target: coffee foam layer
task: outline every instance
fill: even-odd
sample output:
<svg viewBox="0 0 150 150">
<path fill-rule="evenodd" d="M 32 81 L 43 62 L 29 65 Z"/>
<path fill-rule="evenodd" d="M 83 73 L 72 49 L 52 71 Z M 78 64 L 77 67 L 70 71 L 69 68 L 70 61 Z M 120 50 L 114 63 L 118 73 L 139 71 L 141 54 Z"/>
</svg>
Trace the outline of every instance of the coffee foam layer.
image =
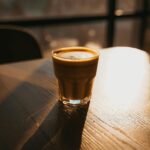
<svg viewBox="0 0 150 150">
<path fill-rule="evenodd" d="M 61 52 L 57 53 L 57 57 L 60 57 L 65 59 L 76 60 L 80 60 L 90 58 L 94 56 L 95 56 L 95 54 L 91 52 L 87 51 L 67 51 L 65 52 Z"/>
</svg>

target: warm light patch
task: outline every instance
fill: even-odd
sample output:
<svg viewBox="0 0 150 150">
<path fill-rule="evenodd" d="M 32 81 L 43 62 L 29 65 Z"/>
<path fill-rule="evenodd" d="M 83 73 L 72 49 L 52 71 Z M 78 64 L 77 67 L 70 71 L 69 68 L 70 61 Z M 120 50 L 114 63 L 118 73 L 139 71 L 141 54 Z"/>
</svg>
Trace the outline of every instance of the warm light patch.
<svg viewBox="0 0 150 150">
<path fill-rule="evenodd" d="M 115 12 L 116 17 L 117 16 L 119 16 L 123 15 L 124 11 L 120 9 L 117 9 Z"/>
<path fill-rule="evenodd" d="M 101 61 L 98 70 L 99 68 L 99 73 L 97 76 L 96 82 L 100 84 L 99 85 L 97 84 L 96 90 L 99 95 L 102 96 L 103 102 L 104 107 L 110 107 L 118 111 L 127 111 L 135 109 L 138 110 L 137 108 L 142 108 L 142 106 L 146 103 L 144 103 L 148 98 L 150 93 L 146 90 L 149 88 L 150 82 L 150 73 L 149 56 L 143 51 L 137 49 L 131 48 L 125 48 L 115 47 L 110 50 L 109 49 L 107 53 L 107 50 L 101 52 L 102 59 L 99 61 Z"/>
</svg>

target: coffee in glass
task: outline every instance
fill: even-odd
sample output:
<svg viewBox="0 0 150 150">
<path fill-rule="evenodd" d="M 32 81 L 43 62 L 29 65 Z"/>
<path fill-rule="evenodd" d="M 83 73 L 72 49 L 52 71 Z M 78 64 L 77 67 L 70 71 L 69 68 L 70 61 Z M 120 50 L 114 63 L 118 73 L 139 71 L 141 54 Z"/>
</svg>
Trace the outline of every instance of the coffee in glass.
<svg viewBox="0 0 150 150">
<path fill-rule="evenodd" d="M 58 81 L 59 91 L 59 100 L 66 104 L 74 105 L 83 104 L 87 103 L 90 100 L 91 96 L 93 81 L 96 74 L 97 66 L 99 57 L 99 53 L 95 50 L 84 47 L 65 47 L 67 48 L 62 48 L 55 50 L 52 51 L 52 56 L 55 74 Z"/>
</svg>

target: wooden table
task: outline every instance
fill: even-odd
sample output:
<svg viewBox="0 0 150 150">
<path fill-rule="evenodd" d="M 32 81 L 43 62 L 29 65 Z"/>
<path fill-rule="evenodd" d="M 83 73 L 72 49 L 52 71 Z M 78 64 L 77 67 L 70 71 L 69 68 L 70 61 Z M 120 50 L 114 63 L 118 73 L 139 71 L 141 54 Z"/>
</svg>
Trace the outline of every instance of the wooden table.
<svg viewBox="0 0 150 150">
<path fill-rule="evenodd" d="M 2 65 L 0 65 L 0 150 L 42 150 L 95 150 L 133 150 L 137 149 L 142 150 L 150 150 L 150 72 L 149 55 L 142 51 L 135 49 L 118 47 L 102 50 L 97 73 L 93 90 L 93 95 L 90 104 L 85 106 L 70 108 L 67 107 L 58 102 L 57 87 L 57 83 L 53 73 L 52 61 L 45 59 Z"/>
</svg>

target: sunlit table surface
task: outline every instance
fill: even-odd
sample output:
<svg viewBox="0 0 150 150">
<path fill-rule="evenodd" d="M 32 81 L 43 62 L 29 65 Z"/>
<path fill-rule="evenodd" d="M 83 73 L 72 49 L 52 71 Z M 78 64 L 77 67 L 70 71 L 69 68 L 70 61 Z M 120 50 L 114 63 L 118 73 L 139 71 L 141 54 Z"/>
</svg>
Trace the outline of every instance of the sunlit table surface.
<svg viewBox="0 0 150 150">
<path fill-rule="evenodd" d="M 53 150 L 136 150 L 150 150 L 150 58 L 146 52 L 140 50 L 127 47 L 115 47 L 102 50 L 100 50 L 100 58 L 97 73 L 94 84 L 91 102 L 87 105 L 78 107 L 69 108 L 58 102 L 57 83 L 53 73 L 53 69 L 51 60 L 45 59 L 0 65 L 0 150 Z"/>
</svg>

